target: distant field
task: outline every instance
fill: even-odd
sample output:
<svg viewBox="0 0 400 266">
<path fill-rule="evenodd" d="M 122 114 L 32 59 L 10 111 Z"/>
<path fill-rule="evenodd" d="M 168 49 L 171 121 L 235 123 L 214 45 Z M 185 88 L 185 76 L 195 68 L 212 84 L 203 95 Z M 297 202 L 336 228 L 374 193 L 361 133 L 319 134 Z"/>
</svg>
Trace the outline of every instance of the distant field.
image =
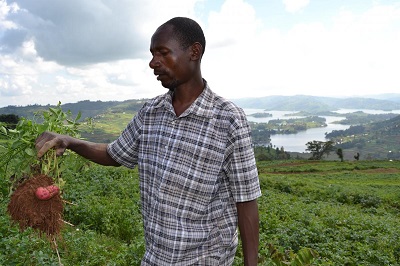
<svg viewBox="0 0 400 266">
<path fill-rule="evenodd" d="M 260 179 L 263 195 L 259 200 L 260 222 L 260 265 L 276 265 L 271 261 L 269 248 L 272 244 L 282 255 L 289 249 L 296 253 L 304 246 L 319 252 L 319 258 L 315 260 L 313 265 L 400 265 L 400 161 L 362 161 L 348 162 L 318 161 L 274 161 L 258 163 Z M 124 168 L 111 168 L 92 165 L 89 169 L 76 172 L 66 169 L 63 178 L 66 183 L 63 194 L 64 199 L 74 204 L 66 204 L 64 219 L 75 226 L 66 225 L 63 231 L 63 240 L 59 248 L 63 265 L 138 265 L 144 250 L 143 233 L 141 219 L 137 171 Z M 23 262 L 24 265 L 58 265 L 58 260 L 55 252 L 45 240 L 38 238 L 30 231 L 20 233 L 16 227 L 10 226 L 6 210 L 8 199 L 8 184 L 6 179 L 0 178 L 0 265 L 16 265 Z M 240 248 L 234 265 L 243 265 Z"/>
<path fill-rule="evenodd" d="M 135 113 L 125 113 L 127 112 L 115 113 L 109 112 L 104 114 L 97 116 L 93 119 L 93 123 L 92 127 L 88 125 L 83 125 L 81 131 L 82 137 L 90 141 L 108 143 L 112 141 L 118 137 L 126 126 L 132 119 Z"/>
</svg>

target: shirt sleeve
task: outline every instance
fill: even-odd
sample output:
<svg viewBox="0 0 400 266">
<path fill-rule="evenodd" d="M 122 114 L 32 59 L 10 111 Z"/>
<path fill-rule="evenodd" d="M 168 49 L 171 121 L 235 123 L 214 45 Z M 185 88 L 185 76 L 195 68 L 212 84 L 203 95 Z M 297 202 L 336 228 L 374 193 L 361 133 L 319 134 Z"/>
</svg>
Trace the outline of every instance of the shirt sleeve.
<svg viewBox="0 0 400 266">
<path fill-rule="evenodd" d="M 138 159 L 139 147 L 142 125 L 142 119 L 141 110 L 131 121 L 123 131 L 121 135 L 114 141 L 107 146 L 107 151 L 114 160 L 120 164 L 129 168 L 133 168 L 137 165 Z"/>
<path fill-rule="evenodd" d="M 256 199 L 261 196 L 261 192 L 259 183 L 258 172 L 255 159 L 251 136 L 251 130 L 249 124 L 246 119 L 244 114 L 241 114 L 238 122 L 233 131 L 230 146 L 232 151 L 228 165 L 228 176 L 233 197 L 236 202 L 244 202 Z"/>
</svg>

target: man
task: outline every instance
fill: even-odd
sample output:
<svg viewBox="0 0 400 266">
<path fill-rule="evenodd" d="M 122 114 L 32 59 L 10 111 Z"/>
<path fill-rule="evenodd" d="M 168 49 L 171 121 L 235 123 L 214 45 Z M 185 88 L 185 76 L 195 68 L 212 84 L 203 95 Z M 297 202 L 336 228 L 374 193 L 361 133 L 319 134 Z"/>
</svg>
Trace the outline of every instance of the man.
<svg viewBox="0 0 400 266">
<path fill-rule="evenodd" d="M 99 164 L 111 166 L 121 165 L 132 168 L 138 164 L 146 246 L 146 250 L 141 265 L 232 265 L 237 245 L 237 225 L 241 235 L 245 265 L 257 265 L 259 235 L 257 198 L 261 195 L 250 135 L 250 129 L 243 111 L 230 102 L 213 93 L 201 74 L 201 60 L 205 47 L 205 38 L 201 28 L 194 20 L 178 17 L 170 20 L 160 26 L 152 36 L 150 47 L 152 58 L 149 64 L 160 83 L 170 91 L 147 102 L 129 124 L 118 139 L 108 145 L 93 143 L 47 132 L 38 138 L 36 144 L 39 158 L 50 148 L 55 148 L 60 156 L 67 148 Z"/>
</svg>

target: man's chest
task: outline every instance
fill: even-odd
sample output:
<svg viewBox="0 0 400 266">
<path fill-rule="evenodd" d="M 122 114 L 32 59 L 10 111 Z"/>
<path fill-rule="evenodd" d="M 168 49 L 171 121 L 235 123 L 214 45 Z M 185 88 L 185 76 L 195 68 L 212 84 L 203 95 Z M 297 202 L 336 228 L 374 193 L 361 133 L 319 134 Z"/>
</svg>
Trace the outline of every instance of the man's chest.
<svg viewBox="0 0 400 266">
<path fill-rule="evenodd" d="M 145 123 L 142 132 L 139 156 L 139 165 L 145 185 L 143 194 L 145 202 L 151 202 L 152 210 L 161 210 L 162 214 L 165 209 L 174 208 L 173 212 L 179 212 L 182 217 L 192 217 L 194 213 L 204 214 L 219 187 L 221 175 L 225 161 L 228 130 L 222 126 L 216 119 L 200 118 L 189 118 L 184 119 L 158 120 L 158 123 Z M 185 206 L 181 205 L 185 201 Z"/>
<path fill-rule="evenodd" d="M 226 123 L 217 120 L 213 118 L 207 118 L 194 116 L 174 119 L 173 118 L 153 119 L 144 124 L 142 130 L 141 147 L 145 152 L 141 154 L 150 154 L 157 157 L 167 157 L 171 159 L 175 158 L 180 159 L 194 158 L 206 163 L 210 160 L 215 159 L 221 160 L 224 156 L 229 132 Z"/>
</svg>

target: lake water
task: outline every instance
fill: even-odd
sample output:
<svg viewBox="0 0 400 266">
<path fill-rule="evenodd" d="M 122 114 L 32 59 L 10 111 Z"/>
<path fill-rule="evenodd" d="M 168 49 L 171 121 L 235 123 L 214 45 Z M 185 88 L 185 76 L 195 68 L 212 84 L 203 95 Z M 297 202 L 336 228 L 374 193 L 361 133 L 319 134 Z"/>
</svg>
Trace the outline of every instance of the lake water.
<svg viewBox="0 0 400 266">
<path fill-rule="evenodd" d="M 325 137 L 325 133 L 329 133 L 335 130 L 344 130 L 350 127 L 349 125 L 332 124 L 332 122 L 337 121 L 344 119 L 344 117 L 324 116 L 320 116 L 326 118 L 327 127 L 315 128 L 310 129 L 293 134 L 276 134 L 270 136 L 272 145 L 279 148 L 283 146 L 285 151 L 298 152 L 305 152 L 307 142 L 315 140 L 320 141 L 326 141 Z M 272 117 L 258 118 L 247 116 L 248 120 L 254 122 L 265 123 L 273 119 L 280 119 L 301 118 L 304 116 L 285 116 L 286 114 L 290 114 L 297 113 L 294 111 L 265 111 L 262 109 L 244 109 L 245 113 L 248 115 L 261 112 L 266 112 L 272 114 Z M 361 111 L 372 114 L 393 113 L 400 114 L 400 110 L 389 111 L 375 110 L 363 110 L 345 109 L 341 109 L 336 112 L 341 114 Z"/>
</svg>

